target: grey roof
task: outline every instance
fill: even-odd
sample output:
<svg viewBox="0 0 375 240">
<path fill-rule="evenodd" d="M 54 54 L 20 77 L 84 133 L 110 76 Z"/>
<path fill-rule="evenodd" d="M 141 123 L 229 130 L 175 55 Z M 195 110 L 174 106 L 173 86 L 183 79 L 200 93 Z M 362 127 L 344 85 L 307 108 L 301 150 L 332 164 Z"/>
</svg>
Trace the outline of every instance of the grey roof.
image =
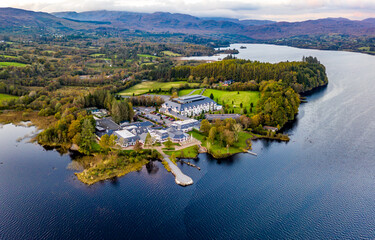
<svg viewBox="0 0 375 240">
<path fill-rule="evenodd" d="M 111 130 L 115 131 L 120 129 L 120 126 L 113 121 L 111 117 L 107 117 L 109 118 L 104 118 L 96 120 L 96 126 L 99 127 L 103 128 L 107 130 Z"/>
<path fill-rule="evenodd" d="M 154 124 L 149 121 L 146 121 L 142 122 L 136 122 L 129 125 L 133 125 L 139 127 L 149 127 L 154 126 L 152 125 Z"/>
<path fill-rule="evenodd" d="M 236 119 L 240 118 L 241 115 L 239 114 L 206 114 L 205 116 L 208 121 L 209 119 L 209 121 L 217 119 L 224 120 L 228 118 Z"/>
<path fill-rule="evenodd" d="M 171 137 L 173 139 L 181 139 L 185 137 L 187 135 L 181 131 L 177 130 L 174 128 L 169 128 L 167 129 L 169 137 Z"/>
<path fill-rule="evenodd" d="M 191 107 L 192 108 L 195 106 L 203 104 L 212 103 L 216 104 L 216 102 L 209 98 L 204 96 L 198 95 L 192 95 L 194 96 L 190 96 L 178 98 L 172 100 L 165 103 L 165 107 L 175 109 L 179 112 Z"/>
<path fill-rule="evenodd" d="M 141 138 L 138 136 L 133 136 L 131 137 L 126 138 L 127 141 L 130 142 L 135 142 Z M 122 138 L 117 132 L 114 132 L 112 133 L 118 137 L 118 139 Z"/>
</svg>

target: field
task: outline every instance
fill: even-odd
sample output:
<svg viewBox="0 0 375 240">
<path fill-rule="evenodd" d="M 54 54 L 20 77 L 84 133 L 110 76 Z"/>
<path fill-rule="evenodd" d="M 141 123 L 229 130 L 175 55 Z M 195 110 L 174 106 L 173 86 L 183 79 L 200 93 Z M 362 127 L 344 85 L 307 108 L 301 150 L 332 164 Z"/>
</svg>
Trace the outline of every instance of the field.
<svg viewBox="0 0 375 240">
<path fill-rule="evenodd" d="M 192 146 L 185 148 L 181 150 L 173 151 L 164 151 L 164 153 L 170 156 L 174 153 L 175 155 L 175 157 L 182 158 L 196 158 L 198 154 L 198 146 Z M 183 153 L 183 156 L 181 156 L 181 153 Z"/>
<path fill-rule="evenodd" d="M 250 104 L 253 103 L 254 108 L 255 107 L 260 97 L 260 93 L 256 91 L 229 91 L 210 89 L 206 89 L 204 93 L 202 94 L 205 96 L 210 97 L 211 93 L 213 94 L 214 98 L 215 101 L 219 104 L 224 105 L 228 105 L 228 110 L 234 110 L 235 113 L 242 113 L 242 109 L 240 107 L 241 102 L 243 104 L 243 108 L 247 109 L 249 113 L 250 108 Z M 253 107 L 253 111 L 255 110 Z"/>
<path fill-rule="evenodd" d="M 184 81 L 170 82 L 163 82 L 149 81 L 145 81 L 143 82 L 123 91 L 118 94 L 123 95 L 131 96 L 134 92 L 134 95 L 139 95 L 147 93 L 150 89 L 157 89 L 161 88 L 163 90 L 168 90 L 172 87 L 178 87 L 182 85 L 188 83 Z M 188 85 L 198 85 L 198 83 L 191 83 Z"/>
<path fill-rule="evenodd" d="M 206 147 L 209 151 L 209 153 L 213 155 L 215 157 L 223 157 L 227 155 L 230 155 L 243 152 L 248 148 L 246 141 L 246 140 L 251 138 L 255 136 L 254 135 L 250 133 L 246 132 L 240 132 L 239 134 L 239 138 L 238 142 L 234 143 L 234 145 L 228 148 L 228 149 L 220 144 L 216 141 L 212 144 L 208 143 L 203 134 L 198 131 L 194 130 L 188 133 L 190 134 L 188 135 L 192 134 L 194 138 L 198 139 L 202 142 L 202 146 Z"/>
<path fill-rule="evenodd" d="M 137 56 L 144 58 L 157 58 L 157 56 L 146 54 L 137 54 Z"/>
<path fill-rule="evenodd" d="M 195 92 L 191 94 L 194 95 L 198 94 L 203 90 L 201 89 L 182 89 L 184 90 L 180 90 L 178 93 L 179 96 L 184 96 L 191 93 L 193 91 Z"/>
<path fill-rule="evenodd" d="M 177 57 L 181 56 L 181 54 L 175 53 L 171 51 L 163 51 L 162 53 L 166 56 Z"/>
<path fill-rule="evenodd" d="M 98 54 L 92 54 L 89 56 L 93 57 L 97 58 L 95 57 L 100 57 L 105 56 L 105 54 L 101 54 L 97 53 Z"/>
<path fill-rule="evenodd" d="M 28 65 L 26 64 L 14 62 L 0 62 L 0 67 L 5 66 L 11 66 L 20 67 L 24 67 Z"/>
<path fill-rule="evenodd" d="M 14 96 L 6 94 L 1 94 L 0 92 L 0 104 L 4 101 L 13 99 L 17 99 L 19 97 L 15 96 Z"/>
<path fill-rule="evenodd" d="M 20 57 L 17 56 L 3 55 L 0 55 L 0 57 L 8 58 L 12 58 L 15 59 Z"/>
</svg>

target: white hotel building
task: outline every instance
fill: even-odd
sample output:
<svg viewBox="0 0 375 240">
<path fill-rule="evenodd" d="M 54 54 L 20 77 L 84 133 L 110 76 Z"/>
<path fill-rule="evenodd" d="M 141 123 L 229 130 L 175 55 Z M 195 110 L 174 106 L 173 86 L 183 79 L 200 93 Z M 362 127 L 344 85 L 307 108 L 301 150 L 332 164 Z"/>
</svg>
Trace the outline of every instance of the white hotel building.
<svg viewBox="0 0 375 240">
<path fill-rule="evenodd" d="M 209 98 L 201 95 L 191 95 L 193 96 L 189 96 L 172 99 L 171 101 L 165 102 L 162 106 L 165 110 L 166 112 L 170 112 L 172 111 L 180 114 L 184 116 L 194 116 L 199 115 L 203 112 L 206 112 L 220 110 L 222 109 L 222 106 L 217 104 L 216 102 Z"/>
</svg>

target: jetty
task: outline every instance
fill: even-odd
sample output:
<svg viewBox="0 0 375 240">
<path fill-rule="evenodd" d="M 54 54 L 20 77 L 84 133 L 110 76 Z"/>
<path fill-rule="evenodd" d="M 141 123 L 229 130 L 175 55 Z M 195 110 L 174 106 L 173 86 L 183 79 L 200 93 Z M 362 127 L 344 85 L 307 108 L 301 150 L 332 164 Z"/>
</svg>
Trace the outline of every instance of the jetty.
<svg viewBox="0 0 375 240">
<path fill-rule="evenodd" d="M 173 163 L 166 154 L 162 153 L 163 156 L 165 161 L 167 162 L 170 168 L 172 173 L 175 177 L 175 181 L 178 185 L 185 186 L 191 185 L 193 184 L 193 180 L 188 176 L 183 173 L 182 172 L 178 167 L 178 166 Z"/>
<path fill-rule="evenodd" d="M 257 153 L 253 152 L 249 150 L 247 152 L 252 155 L 257 156 Z"/>
<path fill-rule="evenodd" d="M 201 170 L 201 168 L 195 165 L 190 162 L 181 160 L 182 159 L 176 160 L 182 163 L 186 164 L 199 170 Z"/>
</svg>

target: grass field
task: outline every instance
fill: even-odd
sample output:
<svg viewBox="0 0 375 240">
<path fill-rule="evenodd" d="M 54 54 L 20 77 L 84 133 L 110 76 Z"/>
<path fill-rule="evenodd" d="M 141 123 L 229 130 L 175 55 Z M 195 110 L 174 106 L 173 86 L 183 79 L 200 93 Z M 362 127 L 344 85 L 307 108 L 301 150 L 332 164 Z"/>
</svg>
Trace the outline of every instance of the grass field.
<svg viewBox="0 0 375 240">
<path fill-rule="evenodd" d="M 250 104 L 253 103 L 254 107 L 256 106 L 258 101 L 260 97 L 260 93 L 256 91 L 229 91 L 210 89 L 206 89 L 204 93 L 202 94 L 205 96 L 210 97 L 211 93 L 213 94 L 214 98 L 215 101 L 219 104 L 224 105 L 228 105 L 230 110 L 234 109 L 235 114 L 236 113 L 242 113 L 242 108 L 241 110 L 240 105 L 242 102 L 244 108 L 245 108 L 245 106 L 249 113 L 250 108 Z M 255 109 L 256 108 L 253 108 L 253 113 Z"/>
<path fill-rule="evenodd" d="M 100 57 L 105 56 L 105 54 L 101 54 L 97 53 L 98 54 L 92 54 L 89 56 L 94 57 Z"/>
<path fill-rule="evenodd" d="M 196 158 L 198 154 L 198 146 L 192 146 L 185 148 L 181 150 L 173 151 L 164 151 L 164 153 L 170 156 L 174 153 L 175 153 L 175 157 L 182 158 Z M 181 156 L 181 152 L 183 152 L 183 156 Z"/>
<path fill-rule="evenodd" d="M 163 51 L 162 53 L 167 56 L 176 57 L 181 56 L 181 54 L 175 53 L 171 51 Z"/>
<path fill-rule="evenodd" d="M 193 91 L 195 92 L 191 95 L 195 95 L 198 94 L 203 90 L 201 89 L 182 89 L 184 90 L 180 90 L 178 93 L 179 96 L 184 96 L 192 92 Z"/>
<path fill-rule="evenodd" d="M 188 83 L 184 81 L 168 82 L 163 82 L 149 81 L 145 81 L 143 82 L 123 91 L 118 94 L 123 95 L 131 96 L 134 92 L 134 95 L 139 95 L 147 93 L 150 89 L 157 89 L 161 88 L 163 90 L 168 90 L 172 87 L 178 87 L 182 85 Z M 191 83 L 188 85 L 198 85 L 198 83 Z"/>
<path fill-rule="evenodd" d="M 153 58 L 157 58 L 157 56 L 146 54 L 137 54 L 137 56 L 145 58 L 151 58 L 149 57 Z"/>
<path fill-rule="evenodd" d="M 243 152 L 247 149 L 247 145 L 246 140 L 253 137 L 254 135 L 250 133 L 246 132 L 240 132 L 239 134 L 239 138 L 238 142 L 234 143 L 234 145 L 228 148 L 228 149 L 216 141 L 215 140 L 213 144 L 207 142 L 207 139 L 206 141 L 203 134 L 196 130 L 191 131 L 187 134 L 192 134 L 194 138 L 198 139 L 202 142 L 202 146 L 206 147 L 209 151 L 214 157 L 224 157 L 222 156 Z"/>
<path fill-rule="evenodd" d="M 17 56 L 3 55 L 0 55 L 2 57 L 6 58 L 10 58 L 15 59 L 20 57 Z"/>
<path fill-rule="evenodd" d="M 6 94 L 1 94 L 0 92 L 0 104 L 4 101 L 13 99 L 17 99 L 19 97 L 15 96 L 14 96 Z"/>
<path fill-rule="evenodd" d="M 14 62 L 0 62 L 0 67 L 5 66 L 9 66 L 24 67 L 28 65 L 26 64 Z"/>
</svg>

